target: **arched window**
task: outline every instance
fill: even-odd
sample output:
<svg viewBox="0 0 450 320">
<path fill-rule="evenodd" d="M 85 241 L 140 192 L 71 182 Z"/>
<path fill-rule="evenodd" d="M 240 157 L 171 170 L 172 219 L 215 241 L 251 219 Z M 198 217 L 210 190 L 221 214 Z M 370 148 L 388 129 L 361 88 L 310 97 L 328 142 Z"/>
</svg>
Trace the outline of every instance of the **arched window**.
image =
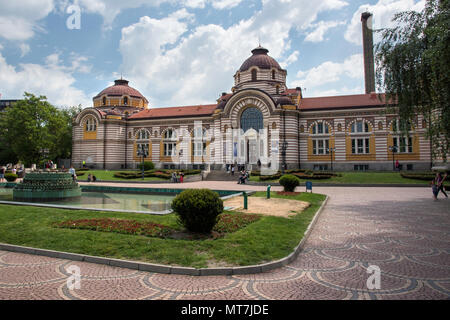
<svg viewBox="0 0 450 320">
<path fill-rule="evenodd" d="M 251 72 L 252 77 L 252 81 L 256 81 L 257 79 L 257 70 L 255 69 L 254 68 Z"/>
<path fill-rule="evenodd" d="M 145 130 L 140 130 L 138 133 L 137 139 L 140 140 L 148 140 L 150 137 L 149 131 Z"/>
<path fill-rule="evenodd" d="M 237 82 L 240 83 L 240 74 L 238 74 L 237 77 Z"/>
<path fill-rule="evenodd" d="M 272 70 L 272 79 L 275 80 L 275 70 Z"/>
<path fill-rule="evenodd" d="M 96 131 L 96 122 L 94 118 L 89 117 L 86 121 L 85 127 L 85 131 L 87 132 L 91 132 Z"/>
<path fill-rule="evenodd" d="M 248 107 L 250 108 L 245 109 L 241 116 L 240 122 L 241 126 L 241 128 L 244 132 L 244 133 L 251 128 L 252 128 L 258 132 L 259 132 L 259 130 L 263 129 L 263 116 L 261 112 L 258 108 L 252 107 Z"/>
<path fill-rule="evenodd" d="M 128 97 L 124 97 L 123 101 L 124 103 L 124 105 L 128 105 Z"/>
<path fill-rule="evenodd" d="M 106 97 L 103 97 L 102 101 L 103 105 L 106 105 Z"/>
<path fill-rule="evenodd" d="M 368 123 L 361 120 L 362 121 L 355 121 L 351 126 L 351 133 L 365 133 L 369 132 L 369 127 Z"/>
</svg>

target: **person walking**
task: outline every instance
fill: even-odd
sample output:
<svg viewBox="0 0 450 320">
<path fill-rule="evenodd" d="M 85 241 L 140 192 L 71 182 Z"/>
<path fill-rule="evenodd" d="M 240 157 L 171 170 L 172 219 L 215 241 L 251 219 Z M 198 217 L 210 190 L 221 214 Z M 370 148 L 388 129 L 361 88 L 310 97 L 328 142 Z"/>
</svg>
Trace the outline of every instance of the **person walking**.
<svg viewBox="0 0 450 320">
<path fill-rule="evenodd" d="M 235 168 L 234 164 L 232 164 L 231 167 L 231 175 L 234 176 Z"/>
<path fill-rule="evenodd" d="M 76 181 L 77 177 L 76 175 L 76 171 L 73 167 L 72 164 L 69 170 L 69 173 L 72 175 L 73 181 Z"/>
<path fill-rule="evenodd" d="M 183 183 L 184 175 L 184 173 L 182 172 L 180 172 L 180 183 Z"/>
<path fill-rule="evenodd" d="M 0 183 L 3 182 L 5 173 L 6 172 L 6 168 L 3 166 L 1 167 L 0 168 Z"/>
<path fill-rule="evenodd" d="M 438 195 L 441 191 L 447 199 L 449 197 L 445 191 L 445 189 L 444 182 L 447 177 L 447 172 L 442 178 L 442 174 L 440 173 L 438 173 L 440 179 L 438 185 L 437 184 L 438 191 L 437 193 Z M 436 196 L 437 199 L 437 194 Z"/>
</svg>

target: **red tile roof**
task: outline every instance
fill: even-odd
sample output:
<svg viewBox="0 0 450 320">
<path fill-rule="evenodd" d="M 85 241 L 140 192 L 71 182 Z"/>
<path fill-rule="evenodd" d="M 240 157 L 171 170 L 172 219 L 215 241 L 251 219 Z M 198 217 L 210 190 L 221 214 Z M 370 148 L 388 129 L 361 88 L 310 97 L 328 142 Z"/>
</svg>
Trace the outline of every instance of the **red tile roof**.
<svg viewBox="0 0 450 320">
<path fill-rule="evenodd" d="M 208 116 L 213 114 L 218 104 L 212 104 L 210 105 L 206 105 L 184 106 L 179 107 L 157 108 L 153 108 L 144 110 L 137 113 L 129 117 L 129 119 L 138 119 L 161 118 L 179 117 L 194 116 Z"/>
<path fill-rule="evenodd" d="M 311 110 L 332 109 L 347 108 L 364 107 L 368 107 L 385 106 L 385 94 L 360 94 L 358 95 L 333 96 L 327 97 L 303 98 L 300 102 L 300 110 Z"/>
</svg>

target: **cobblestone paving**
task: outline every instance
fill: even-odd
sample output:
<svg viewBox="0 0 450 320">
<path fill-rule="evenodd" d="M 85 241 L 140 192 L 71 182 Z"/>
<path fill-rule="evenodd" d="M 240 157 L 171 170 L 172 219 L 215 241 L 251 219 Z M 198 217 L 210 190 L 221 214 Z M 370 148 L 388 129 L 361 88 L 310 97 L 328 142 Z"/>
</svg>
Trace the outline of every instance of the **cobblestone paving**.
<svg viewBox="0 0 450 320">
<path fill-rule="evenodd" d="M 0 299 L 228 299 L 430 299 L 450 299 L 450 200 L 433 201 L 429 188 L 351 188 L 323 187 L 315 188 L 315 192 L 329 194 L 330 198 L 303 250 L 295 261 L 285 267 L 261 274 L 247 275 L 197 277 L 149 273 L 126 269 L 38 256 L 0 251 Z M 81 271 L 81 289 L 68 290 L 67 283 L 69 275 L 67 268 L 72 265 L 78 266 Z M 378 266 L 381 271 L 380 289 L 367 289 L 367 280 L 370 275 L 366 269 L 372 265 Z"/>
</svg>

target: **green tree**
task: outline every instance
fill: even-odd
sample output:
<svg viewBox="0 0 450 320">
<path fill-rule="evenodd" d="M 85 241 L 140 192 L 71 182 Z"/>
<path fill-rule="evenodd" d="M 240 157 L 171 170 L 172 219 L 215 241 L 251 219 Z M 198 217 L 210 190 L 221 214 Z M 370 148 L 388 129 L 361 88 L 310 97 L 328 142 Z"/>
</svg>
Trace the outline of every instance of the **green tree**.
<svg viewBox="0 0 450 320">
<path fill-rule="evenodd" d="M 47 102 L 45 96 L 37 96 L 24 92 L 24 99 L 17 102 L 0 114 L 0 129 L 2 133 L 2 140 L 7 142 L 11 150 L 17 157 L 21 161 L 28 166 L 34 163 L 38 164 L 43 160 L 48 158 L 54 160 L 59 157 L 65 157 L 70 156 L 71 148 L 71 136 L 72 118 L 77 109 L 75 108 L 64 110 L 59 109 Z"/>
<path fill-rule="evenodd" d="M 407 122 L 413 122 L 418 114 L 422 114 L 426 120 L 426 132 L 432 146 L 433 158 L 440 155 L 446 163 L 449 151 L 450 129 L 450 47 L 450 19 L 449 0 L 427 0 L 424 10 L 420 12 L 409 11 L 400 13 L 394 16 L 395 27 L 381 30 L 382 39 L 376 47 L 377 73 L 377 84 L 380 91 L 386 91 L 386 102 L 395 101 L 400 120 L 401 128 L 407 128 Z"/>
</svg>

